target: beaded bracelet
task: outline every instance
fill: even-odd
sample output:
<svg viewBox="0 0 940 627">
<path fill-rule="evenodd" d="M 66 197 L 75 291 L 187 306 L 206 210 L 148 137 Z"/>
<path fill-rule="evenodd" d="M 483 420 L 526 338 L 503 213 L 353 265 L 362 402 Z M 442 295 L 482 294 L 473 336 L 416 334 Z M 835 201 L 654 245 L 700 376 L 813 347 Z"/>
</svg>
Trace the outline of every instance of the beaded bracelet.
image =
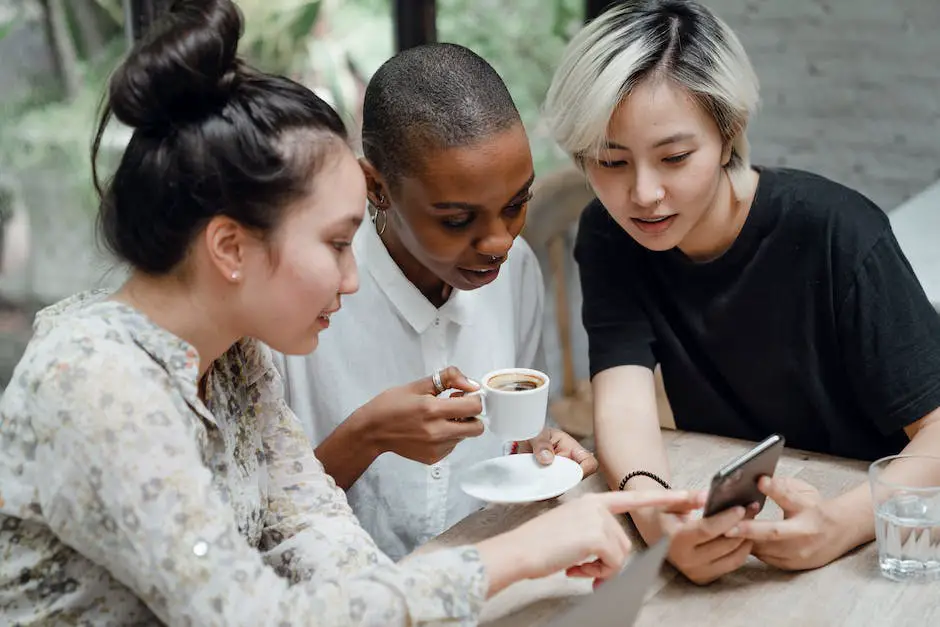
<svg viewBox="0 0 940 627">
<path fill-rule="evenodd" d="M 513 441 L 510 449 L 510 453 L 508 454 L 512 455 L 517 454 L 519 450 L 519 444 L 517 441 Z"/>
<path fill-rule="evenodd" d="M 664 487 L 665 489 L 670 490 L 671 486 L 664 480 L 657 475 L 651 472 L 643 470 L 636 470 L 626 475 L 620 483 L 619 490 L 623 491 L 628 481 L 637 476 L 645 476 L 655 481 Z"/>
</svg>

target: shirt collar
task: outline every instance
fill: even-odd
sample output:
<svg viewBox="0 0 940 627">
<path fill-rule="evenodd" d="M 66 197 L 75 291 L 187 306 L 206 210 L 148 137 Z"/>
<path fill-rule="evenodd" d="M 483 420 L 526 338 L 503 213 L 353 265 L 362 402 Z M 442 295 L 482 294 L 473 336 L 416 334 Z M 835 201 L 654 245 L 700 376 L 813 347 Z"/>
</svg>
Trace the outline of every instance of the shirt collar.
<svg viewBox="0 0 940 627">
<path fill-rule="evenodd" d="M 366 269 L 375 281 L 379 288 L 413 329 L 420 334 L 427 330 L 437 319 L 450 320 L 462 326 L 470 326 L 479 290 L 469 291 L 453 290 L 449 299 L 442 307 L 436 308 L 404 274 L 392 258 L 372 224 L 367 221 L 359 231 L 354 241 L 354 250 L 360 261 L 360 265 Z"/>
<path fill-rule="evenodd" d="M 212 426 L 217 426 L 215 418 L 198 396 L 199 357 L 195 347 L 152 321 L 143 313 L 128 305 L 108 298 L 111 290 L 100 289 L 78 294 L 53 305 L 37 315 L 36 327 L 52 324 L 57 316 L 79 310 L 93 311 L 106 323 L 115 327 L 117 333 L 123 332 L 158 365 L 169 374 L 175 386 L 193 410 Z"/>
</svg>

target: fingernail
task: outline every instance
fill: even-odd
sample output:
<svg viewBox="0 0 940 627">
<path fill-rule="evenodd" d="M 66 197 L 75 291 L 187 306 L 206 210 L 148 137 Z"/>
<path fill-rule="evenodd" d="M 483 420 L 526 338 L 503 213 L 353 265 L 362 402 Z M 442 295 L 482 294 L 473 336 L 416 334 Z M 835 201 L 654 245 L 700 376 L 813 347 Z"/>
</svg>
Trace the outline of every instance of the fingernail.
<svg viewBox="0 0 940 627">
<path fill-rule="evenodd" d="M 539 459 L 544 462 L 548 462 L 552 461 L 553 457 L 552 453 L 548 450 L 544 450 L 539 453 Z"/>
<path fill-rule="evenodd" d="M 471 379 L 467 379 L 468 382 L 473 389 L 478 389 L 482 386 L 479 383 Z"/>
<path fill-rule="evenodd" d="M 740 528 L 737 526 L 729 530 L 725 535 L 728 537 L 737 537 L 739 536 L 741 532 Z"/>
</svg>

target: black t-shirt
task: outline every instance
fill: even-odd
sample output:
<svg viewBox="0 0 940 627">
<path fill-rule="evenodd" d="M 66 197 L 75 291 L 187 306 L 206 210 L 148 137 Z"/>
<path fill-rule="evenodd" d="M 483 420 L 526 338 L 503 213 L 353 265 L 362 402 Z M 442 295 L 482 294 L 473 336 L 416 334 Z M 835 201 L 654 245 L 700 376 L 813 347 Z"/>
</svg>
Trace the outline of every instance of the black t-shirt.
<svg viewBox="0 0 940 627">
<path fill-rule="evenodd" d="M 861 194 L 819 176 L 794 170 L 761 168 L 758 188 L 744 227 L 730 249 L 714 261 L 696 264 L 677 249 L 657 253 L 642 247 L 617 225 L 598 200 L 589 205 L 581 217 L 576 249 L 584 298 L 583 319 L 589 338 L 591 375 L 621 365 L 661 366 L 678 428 L 753 440 L 781 432 L 788 446 L 866 460 L 896 453 L 908 442 L 902 429 L 940 406 L 940 318 L 931 305 L 897 243 L 885 214 Z"/>
</svg>

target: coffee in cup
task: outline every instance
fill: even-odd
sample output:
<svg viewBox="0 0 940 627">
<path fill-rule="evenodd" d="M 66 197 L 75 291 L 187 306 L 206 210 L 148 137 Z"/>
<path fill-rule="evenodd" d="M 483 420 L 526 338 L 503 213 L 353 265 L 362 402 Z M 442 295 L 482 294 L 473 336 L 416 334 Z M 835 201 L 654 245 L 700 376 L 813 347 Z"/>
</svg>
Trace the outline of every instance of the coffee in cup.
<svg viewBox="0 0 940 627">
<path fill-rule="evenodd" d="M 503 391 L 517 392 L 533 390 L 545 385 L 546 379 L 538 375 L 530 374 L 524 372 L 514 371 L 495 375 L 486 380 L 486 384 L 494 390 Z"/>
<path fill-rule="evenodd" d="M 550 381 L 546 374 L 536 370 L 520 368 L 513 368 L 490 372 L 482 378 L 481 388 L 466 395 L 480 396 L 483 403 L 483 412 L 479 417 L 489 431 L 507 441 L 524 441 L 535 437 L 544 429 L 546 418 Z"/>
</svg>

